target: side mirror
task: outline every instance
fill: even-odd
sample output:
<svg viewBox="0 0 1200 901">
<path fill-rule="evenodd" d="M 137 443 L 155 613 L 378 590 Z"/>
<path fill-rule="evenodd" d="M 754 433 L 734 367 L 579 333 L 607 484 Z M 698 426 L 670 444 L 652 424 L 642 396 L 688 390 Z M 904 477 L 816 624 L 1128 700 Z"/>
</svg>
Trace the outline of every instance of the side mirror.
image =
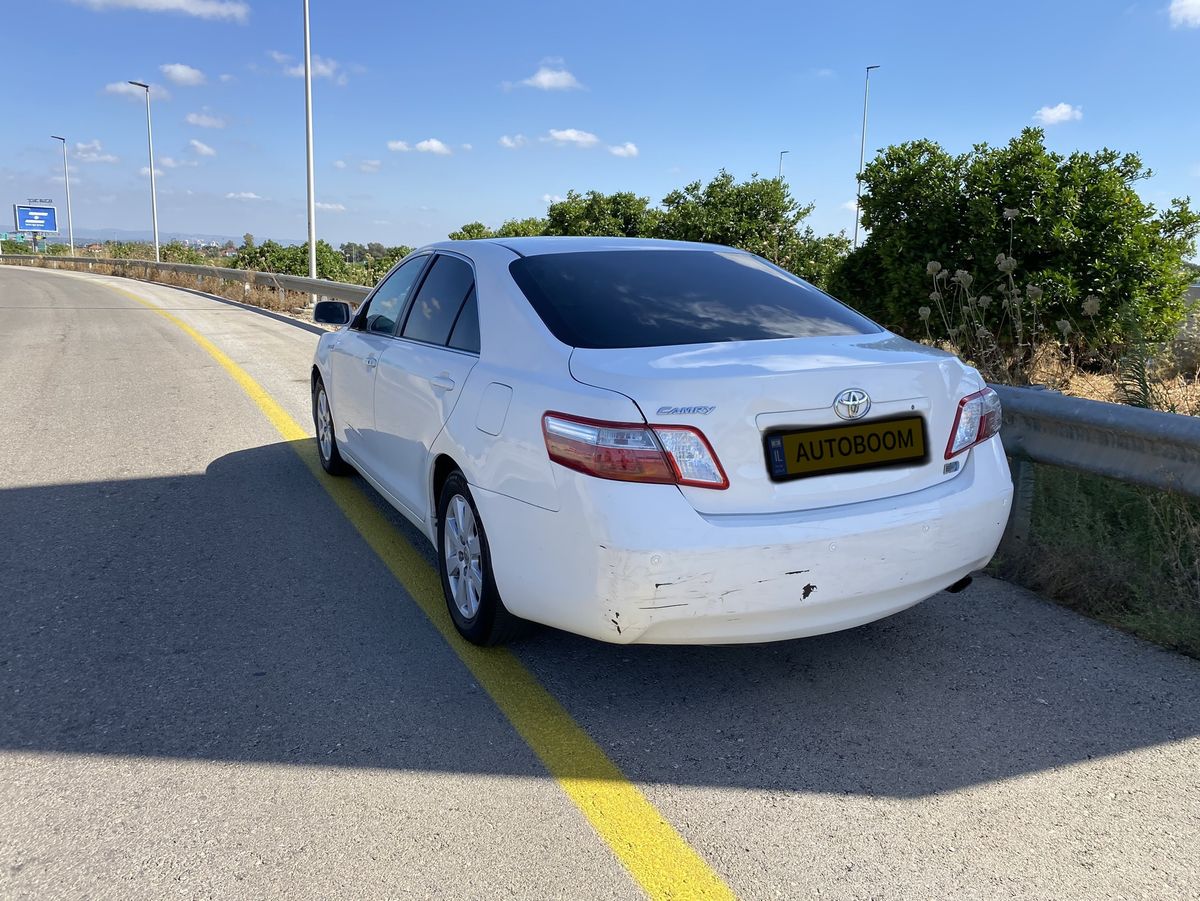
<svg viewBox="0 0 1200 901">
<path fill-rule="evenodd" d="M 324 324 L 341 326 L 347 324 L 351 318 L 351 308 L 347 302 L 333 300 L 317 301 L 314 308 L 313 317 L 314 322 Z"/>
</svg>

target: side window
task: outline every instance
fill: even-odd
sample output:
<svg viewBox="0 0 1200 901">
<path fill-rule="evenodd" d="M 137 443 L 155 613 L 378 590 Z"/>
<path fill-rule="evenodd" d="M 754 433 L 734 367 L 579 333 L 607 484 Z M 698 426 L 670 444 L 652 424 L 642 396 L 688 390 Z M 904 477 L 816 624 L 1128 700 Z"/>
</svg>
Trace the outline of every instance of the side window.
<svg viewBox="0 0 1200 901">
<path fill-rule="evenodd" d="M 450 335 L 448 346 L 452 348 L 476 353 L 480 351 L 479 323 L 478 318 L 476 292 L 473 287 L 455 323 Z"/>
<path fill-rule="evenodd" d="M 397 323 L 411 292 L 427 261 L 427 256 L 422 256 L 405 263 L 388 277 L 384 281 L 373 295 L 363 323 L 364 328 L 371 332 L 390 335 L 394 334 Z"/>
<path fill-rule="evenodd" d="M 403 329 L 403 337 L 414 340 L 441 346 L 446 345 L 458 314 L 473 287 L 473 271 L 468 264 L 455 257 L 439 255 L 435 260 L 412 305 Z"/>
</svg>

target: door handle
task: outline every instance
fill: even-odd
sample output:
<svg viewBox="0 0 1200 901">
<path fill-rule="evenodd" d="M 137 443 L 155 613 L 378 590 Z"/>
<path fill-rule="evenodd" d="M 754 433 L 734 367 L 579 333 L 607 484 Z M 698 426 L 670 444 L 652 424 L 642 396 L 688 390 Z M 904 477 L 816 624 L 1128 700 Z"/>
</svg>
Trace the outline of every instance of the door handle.
<svg viewBox="0 0 1200 901">
<path fill-rule="evenodd" d="M 436 376 L 429 379 L 432 386 L 436 389 L 448 391 L 453 389 L 456 386 L 454 380 L 446 376 Z"/>
<path fill-rule="evenodd" d="M 377 363 L 377 358 L 373 356 L 368 356 L 364 361 L 365 365 L 369 368 L 375 367 Z"/>
</svg>

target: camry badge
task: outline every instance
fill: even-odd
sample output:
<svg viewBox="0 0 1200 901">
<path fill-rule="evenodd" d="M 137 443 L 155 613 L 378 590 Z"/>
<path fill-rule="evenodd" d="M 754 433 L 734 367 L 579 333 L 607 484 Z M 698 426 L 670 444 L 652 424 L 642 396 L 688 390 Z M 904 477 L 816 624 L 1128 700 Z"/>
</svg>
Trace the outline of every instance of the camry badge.
<svg viewBox="0 0 1200 901">
<path fill-rule="evenodd" d="M 677 406 L 664 405 L 658 408 L 656 415 L 662 416 L 671 415 L 706 415 L 715 410 L 715 405 Z"/>
<path fill-rule="evenodd" d="M 856 388 L 850 388 L 844 390 L 837 395 L 833 404 L 835 413 L 844 420 L 857 420 L 866 415 L 870 408 L 871 404 L 870 398 L 864 390 Z"/>
</svg>

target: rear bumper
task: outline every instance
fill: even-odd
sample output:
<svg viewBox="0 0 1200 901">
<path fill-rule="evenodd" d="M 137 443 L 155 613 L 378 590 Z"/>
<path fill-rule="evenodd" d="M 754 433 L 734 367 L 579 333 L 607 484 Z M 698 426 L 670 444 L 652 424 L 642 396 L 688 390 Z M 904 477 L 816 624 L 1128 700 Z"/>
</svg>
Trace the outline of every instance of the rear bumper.
<svg viewBox="0 0 1200 901">
<path fill-rule="evenodd" d="M 558 468 L 561 509 L 555 513 L 479 488 L 475 492 L 491 546 L 493 568 L 504 603 L 518 616 L 609 642 L 680 644 L 756 642 L 801 637 L 854 627 L 906 609 L 987 564 L 998 545 L 1008 517 L 1013 489 L 999 440 L 992 440 L 974 449 L 958 477 L 933 488 L 890 499 L 812 511 L 764 515 L 705 516 L 696 512 L 673 486 L 638 485 L 600 480 Z"/>
</svg>

